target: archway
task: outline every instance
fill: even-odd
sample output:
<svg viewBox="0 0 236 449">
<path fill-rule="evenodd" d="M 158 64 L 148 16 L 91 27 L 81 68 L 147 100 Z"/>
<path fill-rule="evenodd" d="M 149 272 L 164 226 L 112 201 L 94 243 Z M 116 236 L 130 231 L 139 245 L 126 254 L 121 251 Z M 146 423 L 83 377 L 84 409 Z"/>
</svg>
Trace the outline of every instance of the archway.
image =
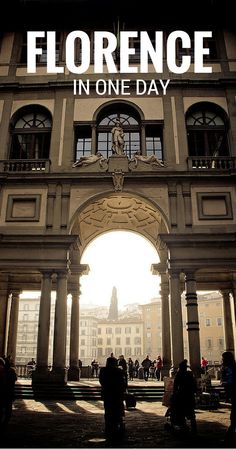
<svg viewBox="0 0 236 449">
<path fill-rule="evenodd" d="M 145 239 L 146 243 L 152 246 L 153 250 L 153 259 L 149 266 L 150 271 L 152 262 L 155 266 L 158 259 L 166 266 L 167 257 L 166 248 L 161 245 L 159 237 L 159 233 L 168 233 L 167 219 L 165 215 L 158 205 L 149 199 L 138 196 L 133 193 L 110 193 L 109 191 L 105 197 L 100 195 L 92 198 L 75 211 L 71 225 L 71 234 L 78 235 L 77 262 L 81 267 L 87 266 L 84 262 L 89 262 L 84 255 L 86 255 L 86 250 L 97 237 L 102 238 L 106 233 L 110 234 L 118 231 L 122 232 L 127 231 L 140 236 Z M 161 303 L 162 339 L 162 346 L 165 352 L 164 358 L 169 367 L 170 361 L 170 328 L 168 295 L 162 295 L 166 304 Z M 124 248 L 122 257 L 126 258 L 126 249 Z M 112 285 L 109 290 L 109 300 L 111 297 Z M 156 277 L 157 291 L 158 293 L 158 281 Z M 72 255 L 71 260 L 77 259 Z M 72 328 L 76 327 L 72 323 Z M 73 340 L 73 334 L 70 339 Z M 80 272 L 82 275 L 82 267 Z M 157 274 L 154 270 L 153 274 Z M 154 358 L 157 355 L 153 354 Z M 94 270 L 96 270 L 96 264 Z"/>
</svg>

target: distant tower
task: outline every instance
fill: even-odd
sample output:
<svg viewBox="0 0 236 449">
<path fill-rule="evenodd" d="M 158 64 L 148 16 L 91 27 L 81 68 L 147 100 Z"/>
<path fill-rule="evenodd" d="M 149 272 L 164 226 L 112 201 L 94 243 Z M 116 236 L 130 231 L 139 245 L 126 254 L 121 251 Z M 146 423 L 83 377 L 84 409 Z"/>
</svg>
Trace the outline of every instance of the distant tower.
<svg viewBox="0 0 236 449">
<path fill-rule="evenodd" d="M 108 316 L 108 320 L 117 320 L 118 318 L 118 305 L 117 290 L 115 286 L 114 286 L 112 290 L 112 294 L 110 304 L 109 312 Z"/>
</svg>

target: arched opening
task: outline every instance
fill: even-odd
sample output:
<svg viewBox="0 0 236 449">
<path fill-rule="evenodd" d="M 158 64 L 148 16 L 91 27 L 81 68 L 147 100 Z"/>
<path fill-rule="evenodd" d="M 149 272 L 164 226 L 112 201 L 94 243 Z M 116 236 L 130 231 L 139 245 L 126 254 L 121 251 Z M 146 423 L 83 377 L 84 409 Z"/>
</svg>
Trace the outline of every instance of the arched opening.
<svg viewBox="0 0 236 449">
<path fill-rule="evenodd" d="M 152 263 L 159 263 L 159 258 L 158 253 L 152 244 L 145 238 L 139 234 L 128 231 L 111 231 L 97 237 L 86 247 L 80 262 L 89 264 L 90 270 L 89 275 L 81 277 L 81 304 L 89 304 L 109 305 L 111 295 L 112 287 L 116 285 L 119 295 L 119 307 L 124 308 L 126 304 L 137 302 L 148 302 L 153 297 L 158 296 L 158 283 L 156 277 L 153 276 L 150 269 Z"/>
</svg>

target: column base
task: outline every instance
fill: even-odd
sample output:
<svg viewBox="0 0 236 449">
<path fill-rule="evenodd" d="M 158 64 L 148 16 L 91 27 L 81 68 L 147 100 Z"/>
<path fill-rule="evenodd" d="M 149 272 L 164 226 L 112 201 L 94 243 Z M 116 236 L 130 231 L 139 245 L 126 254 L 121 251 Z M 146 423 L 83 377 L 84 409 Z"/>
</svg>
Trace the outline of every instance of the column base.
<svg viewBox="0 0 236 449">
<path fill-rule="evenodd" d="M 49 367 L 36 367 L 35 371 L 32 372 L 32 384 L 46 383 L 50 382 L 50 370 L 47 368 Z"/>
<path fill-rule="evenodd" d="M 54 367 L 50 373 L 49 380 L 49 382 L 57 384 L 60 384 L 65 385 L 67 382 L 67 377 L 68 371 L 64 368 L 56 368 Z"/>
<path fill-rule="evenodd" d="M 80 379 L 80 370 L 79 368 L 75 366 L 71 366 L 68 371 L 68 380 L 71 381 L 79 381 Z"/>
</svg>

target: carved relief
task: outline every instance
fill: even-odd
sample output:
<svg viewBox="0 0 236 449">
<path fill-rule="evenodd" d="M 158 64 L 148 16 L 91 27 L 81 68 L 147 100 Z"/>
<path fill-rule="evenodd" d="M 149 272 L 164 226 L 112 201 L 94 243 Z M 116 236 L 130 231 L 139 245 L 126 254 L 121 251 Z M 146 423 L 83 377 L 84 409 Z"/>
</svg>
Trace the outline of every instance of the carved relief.
<svg viewBox="0 0 236 449">
<path fill-rule="evenodd" d="M 123 190 L 124 178 L 124 174 L 122 170 L 115 170 L 112 174 L 113 181 L 114 187 L 114 189 L 117 193 L 117 191 L 121 191 Z"/>
<path fill-rule="evenodd" d="M 114 195 L 97 201 L 91 204 L 80 214 L 79 221 L 80 234 L 82 247 L 84 247 L 94 238 L 100 234 L 107 231 L 121 229 L 135 231 L 141 234 L 151 241 L 156 246 L 158 240 L 158 236 L 161 226 L 161 214 L 150 205 L 137 198 L 127 196 L 123 194 L 118 195 Z"/>
</svg>

